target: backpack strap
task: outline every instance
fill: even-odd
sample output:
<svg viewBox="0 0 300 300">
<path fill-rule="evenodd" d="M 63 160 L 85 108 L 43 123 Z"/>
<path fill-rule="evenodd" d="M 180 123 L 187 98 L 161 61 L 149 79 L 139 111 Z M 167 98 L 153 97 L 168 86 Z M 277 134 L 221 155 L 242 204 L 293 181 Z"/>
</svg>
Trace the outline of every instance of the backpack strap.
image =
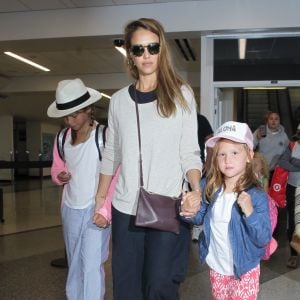
<svg viewBox="0 0 300 300">
<path fill-rule="evenodd" d="M 57 135 L 57 145 L 58 153 L 62 161 L 63 160 L 65 162 L 64 150 L 64 146 L 66 138 L 68 131 L 71 128 L 67 127 L 60 130 Z"/>
<path fill-rule="evenodd" d="M 102 135 L 103 143 L 103 144 L 105 148 L 106 140 L 106 131 L 108 127 L 106 126 L 103 127 Z"/>
<path fill-rule="evenodd" d="M 102 160 L 102 156 L 101 152 L 104 150 L 106 139 L 106 132 L 107 126 L 101 125 L 98 123 L 96 127 L 95 136 L 95 141 L 97 148 L 99 156 L 99 160 L 101 161 Z"/>
</svg>

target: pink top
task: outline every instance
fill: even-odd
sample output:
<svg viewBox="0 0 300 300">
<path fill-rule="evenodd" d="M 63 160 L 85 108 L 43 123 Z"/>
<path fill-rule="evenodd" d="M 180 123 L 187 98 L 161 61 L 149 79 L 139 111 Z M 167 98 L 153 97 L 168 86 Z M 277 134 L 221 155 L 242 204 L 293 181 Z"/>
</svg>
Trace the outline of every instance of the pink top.
<svg viewBox="0 0 300 300">
<path fill-rule="evenodd" d="M 60 158 L 57 147 L 57 137 L 56 137 L 54 142 L 53 153 L 53 162 L 51 168 L 51 174 L 52 180 L 55 184 L 59 185 L 63 185 L 63 181 L 62 183 L 58 178 L 58 174 L 59 174 L 64 171 L 64 172 L 68 172 L 67 168 L 63 160 Z M 108 191 L 107 196 L 104 203 L 102 207 L 98 208 L 96 206 L 95 211 L 98 213 L 104 216 L 108 222 L 111 222 L 111 204 L 113 195 L 115 188 L 116 182 L 120 172 L 120 168 L 118 168 L 115 175 L 114 175 Z M 70 129 L 67 134 L 69 135 L 70 133 Z"/>
</svg>

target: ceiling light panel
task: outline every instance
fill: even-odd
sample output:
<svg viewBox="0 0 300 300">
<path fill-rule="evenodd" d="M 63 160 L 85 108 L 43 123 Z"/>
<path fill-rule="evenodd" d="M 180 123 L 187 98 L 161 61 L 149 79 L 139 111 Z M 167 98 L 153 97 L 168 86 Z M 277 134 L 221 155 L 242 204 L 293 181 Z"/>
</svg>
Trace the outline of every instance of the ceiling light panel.
<svg viewBox="0 0 300 300">
<path fill-rule="evenodd" d="M 18 60 L 30 65 L 41 70 L 46 71 L 44 72 L 48 72 L 51 70 L 47 68 L 32 61 L 19 55 L 9 51 L 7 51 L 3 53 Z"/>
</svg>

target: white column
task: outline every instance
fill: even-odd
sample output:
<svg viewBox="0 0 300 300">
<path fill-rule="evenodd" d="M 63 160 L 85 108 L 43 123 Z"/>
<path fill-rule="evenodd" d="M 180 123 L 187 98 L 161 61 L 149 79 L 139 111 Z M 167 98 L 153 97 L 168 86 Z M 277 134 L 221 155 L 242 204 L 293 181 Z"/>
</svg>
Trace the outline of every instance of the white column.
<svg viewBox="0 0 300 300">
<path fill-rule="evenodd" d="M 206 116 L 214 130 L 217 121 L 214 100 L 213 74 L 213 39 L 209 38 L 205 36 L 201 36 L 201 57 L 200 80 L 200 113 Z"/>
</svg>

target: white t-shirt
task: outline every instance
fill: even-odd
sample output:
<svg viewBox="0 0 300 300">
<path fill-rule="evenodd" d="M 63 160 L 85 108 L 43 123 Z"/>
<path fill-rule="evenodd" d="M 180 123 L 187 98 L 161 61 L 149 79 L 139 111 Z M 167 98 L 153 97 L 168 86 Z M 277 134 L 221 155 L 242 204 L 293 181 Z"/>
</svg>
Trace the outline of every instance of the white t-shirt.
<svg viewBox="0 0 300 300">
<path fill-rule="evenodd" d="M 207 257 L 206 258 L 206 262 L 210 268 L 219 273 L 225 275 L 234 275 L 233 264 L 233 258 L 231 246 L 229 238 L 229 224 L 231 217 L 232 207 L 237 197 L 237 193 L 224 193 L 221 191 L 212 210 L 212 216 L 210 221 L 211 231 L 210 243 Z"/>
<path fill-rule="evenodd" d="M 68 184 L 64 185 L 63 198 L 64 204 L 71 208 L 78 209 L 82 209 L 87 207 L 94 203 L 95 203 L 95 196 L 97 191 L 100 171 L 100 163 L 99 156 L 95 140 L 95 128 L 91 133 L 89 139 L 84 142 L 74 146 L 70 144 L 72 135 L 68 135 L 65 142 L 64 149 L 67 170 L 71 173 L 71 178 Z"/>
</svg>

